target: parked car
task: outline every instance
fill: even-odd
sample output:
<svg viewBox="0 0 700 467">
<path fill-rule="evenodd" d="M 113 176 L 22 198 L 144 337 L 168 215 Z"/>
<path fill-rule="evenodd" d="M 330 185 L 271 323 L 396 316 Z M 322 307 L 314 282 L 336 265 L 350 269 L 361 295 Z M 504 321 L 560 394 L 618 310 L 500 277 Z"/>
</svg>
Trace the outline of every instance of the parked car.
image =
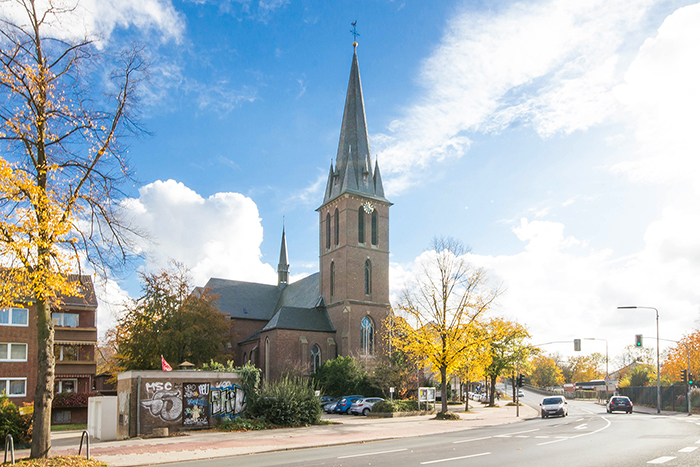
<svg viewBox="0 0 700 467">
<path fill-rule="evenodd" d="M 367 416 L 372 409 L 373 405 L 377 402 L 385 400 L 383 398 L 375 397 L 370 398 L 365 398 L 357 400 L 353 402 L 350 409 L 350 414 L 357 415 L 361 414 Z"/>
<path fill-rule="evenodd" d="M 361 395 L 355 395 L 351 396 L 344 396 L 339 399 L 334 410 L 335 413 L 345 413 L 345 414 L 349 413 L 350 408 L 352 404 L 355 400 L 361 399 L 364 397 Z"/>
<path fill-rule="evenodd" d="M 329 404 L 337 401 L 337 398 L 330 396 L 320 396 L 319 399 L 320 406 L 323 407 Z"/>
<path fill-rule="evenodd" d="M 323 409 L 325 412 L 330 414 L 335 412 L 335 410 L 338 401 L 337 401 L 326 404 L 327 405 L 323 406 Z"/>
<path fill-rule="evenodd" d="M 568 416 L 568 402 L 564 396 L 555 396 L 551 397 L 544 398 L 540 405 L 541 409 L 541 418 L 547 418 L 551 416 L 560 416 L 564 417 Z"/>
<path fill-rule="evenodd" d="M 633 412 L 633 404 L 629 398 L 625 396 L 612 396 L 606 405 L 607 412 L 611 413 L 615 411 L 624 411 L 629 414 Z"/>
<path fill-rule="evenodd" d="M 520 389 L 519 388 L 517 392 L 518 398 L 520 398 L 524 397 L 524 392 Z"/>
</svg>

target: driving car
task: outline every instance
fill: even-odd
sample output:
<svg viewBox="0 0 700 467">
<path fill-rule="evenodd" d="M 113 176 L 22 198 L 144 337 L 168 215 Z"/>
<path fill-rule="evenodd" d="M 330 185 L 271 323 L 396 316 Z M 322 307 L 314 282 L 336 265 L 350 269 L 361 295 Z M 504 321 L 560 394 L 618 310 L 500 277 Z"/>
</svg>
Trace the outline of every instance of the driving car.
<svg viewBox="0 0 700 467">
<path fill-rule="evenodd" d="M 547 397 L 543 399 L 542 403 L 540 403 L 541 411 L 541 418 L 547 418 L 551 416 L 559 416 L 564 417 L 568 416 L 568 403 L 565 397 L 561 396 L 554 396 L 550 397 Z"/>
<path fill-rule="evenodd" d="M 350 413 L 354 415 L 363 414 L 361 415 L 367 416 L 376 402 L 383 401 L 384 399 L 377 397 L 367 398 L 359 399 L 353 402 L 350 409 Z"/>
<path fill-rule="evenodd" d="M 631 401 L 628 397 L 624 396 L 613 396 L 606 404 L 607 413 L 611 413 L 615 411 L 624 411 L 629 414 L 633 412 L 633 405 Z"/>
<path fill-rule="evenodd" d="M 346 414 L 349 413 L 350 408 L 353 402 L 364 397 L 365 396 L 359 395 L 354 395 L 352 396 L 344 396 L 339 399 L 334 409 L 334 413 L 342 413 Z"/>
</svg>

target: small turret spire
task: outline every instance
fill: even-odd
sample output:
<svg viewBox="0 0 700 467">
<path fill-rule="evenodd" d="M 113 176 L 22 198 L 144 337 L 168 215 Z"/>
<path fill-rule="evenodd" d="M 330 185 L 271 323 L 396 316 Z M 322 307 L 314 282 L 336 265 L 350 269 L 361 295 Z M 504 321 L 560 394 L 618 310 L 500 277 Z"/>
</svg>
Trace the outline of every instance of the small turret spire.
<svg viewBox="0 0 700 467">
<path fill-rule="evenodd" d="M 281 245 L 280 254 L 277 272 L 278 272 L 278 286 L 283 287 L 287 285 L 289 280 L 289 266 L 288 259 L 286 238 L 285 231 L 284 218 L 283 221 L 283 227 Z"/>
</svg>

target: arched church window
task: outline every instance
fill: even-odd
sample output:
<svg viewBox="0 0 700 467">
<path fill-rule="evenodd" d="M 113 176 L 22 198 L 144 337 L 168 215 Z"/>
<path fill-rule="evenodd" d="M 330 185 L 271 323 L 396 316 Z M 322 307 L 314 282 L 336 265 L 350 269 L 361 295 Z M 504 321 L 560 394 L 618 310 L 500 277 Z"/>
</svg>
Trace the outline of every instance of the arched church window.
<svg viewBox="0 0 700 467">
<path fill-rule="evenodd" d="M 321 364 L 321 348 L 316 343 L 311 350 L 311 373 L 315 373 L 320 368 Z"/>
<path fill-rule="evenodd" d="M 370 296 L 371 292 L 371 284 L 372 278 L 371 263 L 369 259 L 368 258 L 365 262 L 365 269 L 364 273 L 365 283 L 365 294 Z"/>
<path fill-rule="evenodd" d="M 373 354 L 374 348 L 374 328 L 372 320 L 366 315 L 361 322 L 361 350 L 364 354 L 368 355 Z"/>
<path fill-rule="evenodd" d="M 336 207 L 334 214 L 334 242 L 335 246 L 338 246 L 339 242 L 339 212 L 337 208 Z"/>
<path fill-rule="evenodd" d="M 358 243 L 365 243 L 365 214 L 364 207 L 360 207 L 358 211 Z"/>
<path fill-rule="evenodd" d="M 371 243 L 376 246 L 378 243 L 378 224 L 377 211 L 376 209 L 372 211 L 371 218 L 371 226 L 372 230 L 371 237 Z"/>
<path fill-rule="evenodd" d="M 270 377 L 270 342 L 269 337 L 266 337 L 265 344 L 265 377 L 266 381 L 269 381 Z"/>
<path fill-rule="evenodd" d="M 247 352 L 244 352 L 243 361 L 244 365 L 248 360 L 247 359 Z"/>
<path fill-rule="evenodd" d="M 331 217 L 329 212 L 326 217 L 326 249 L 330 249 L 331 245 Z"/>
<path fill-rule="evenodd" d="M 335 265 L 333 261 L 332 261 L 330 265 L 330 295 L 332 299 L 335 294 Z"/>
</svg>

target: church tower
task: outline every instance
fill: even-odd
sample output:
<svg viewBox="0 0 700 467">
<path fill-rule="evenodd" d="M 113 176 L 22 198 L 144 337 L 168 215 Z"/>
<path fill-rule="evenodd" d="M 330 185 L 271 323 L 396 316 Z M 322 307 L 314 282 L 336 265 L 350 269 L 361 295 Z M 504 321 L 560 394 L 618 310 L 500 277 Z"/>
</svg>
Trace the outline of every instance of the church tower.
<svg viewBox="0 0 700 467">
<path fill-rule="evenodd" d="M 335 166 L 331 163 L 323 204 L 318 208 L 320 233 L 320 292 L 324 296 L 329 316 L 336 330 L 338 355 L 370 356 L 379 352 L 381 327 L 389 311 L 389 209 L 392 204 L 385 197 L 378 164 L 372 165 L 356 47 L 355 43 Z"/>
</svg>

